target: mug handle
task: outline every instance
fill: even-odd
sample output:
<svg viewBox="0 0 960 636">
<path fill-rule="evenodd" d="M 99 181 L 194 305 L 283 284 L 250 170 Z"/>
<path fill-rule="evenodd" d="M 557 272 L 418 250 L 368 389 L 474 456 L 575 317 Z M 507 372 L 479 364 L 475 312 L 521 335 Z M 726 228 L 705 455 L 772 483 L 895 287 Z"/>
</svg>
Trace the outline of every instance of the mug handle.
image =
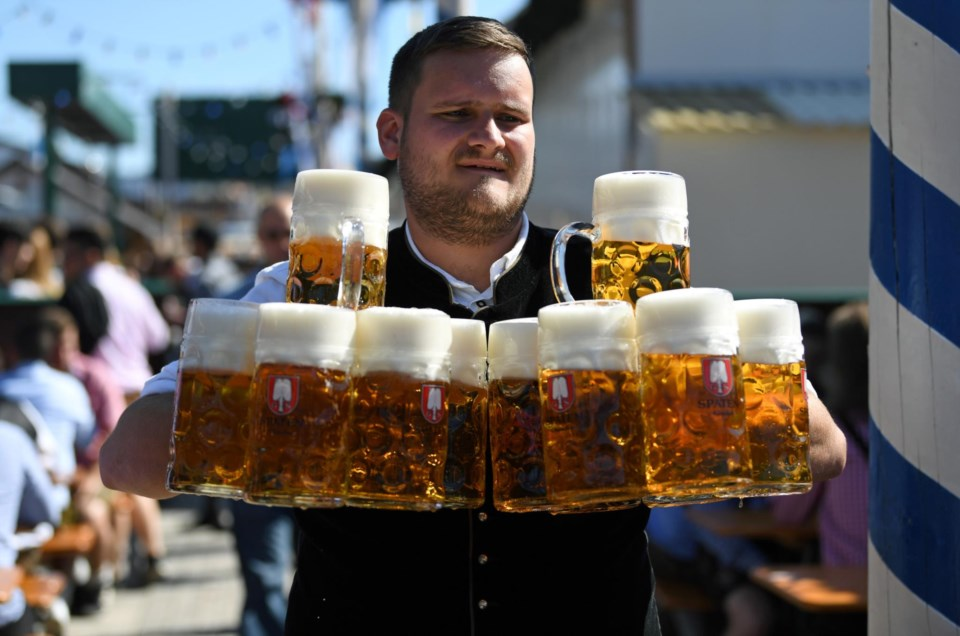
<svg viewBox="0 0 960 636">
<path fill-rule="evenodd" d="M 341 268 L 340 285 L 339 283 L 337 306 L 358 310 L 361 298 L 365 240 L 363 223 L 358 218 L 347 218 L 342 221 L 340 226 L 342 241 Z"/>
<path fill-rule="evenodd" d="M 594 243 L 599 237 L 599 231 L 592 223 L 584 222 L 573 222 L 562 227 L 555 236 L 550 256 L 550 268 L 551 280 L 554 294 L 558 302 L 572 302 L 576 299 L 570 293 L 565 272 L 565 254 L 568 241 L 573 235 L 580 235 Z"/>
</svg>

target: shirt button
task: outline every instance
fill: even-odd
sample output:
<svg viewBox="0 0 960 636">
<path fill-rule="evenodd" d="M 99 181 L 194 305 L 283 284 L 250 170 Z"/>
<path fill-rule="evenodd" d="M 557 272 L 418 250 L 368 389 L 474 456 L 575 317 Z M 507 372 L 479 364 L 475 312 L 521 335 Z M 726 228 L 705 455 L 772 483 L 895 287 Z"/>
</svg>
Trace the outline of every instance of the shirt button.
<svg viewBox="0 0 960 636">
<path fill-rule="evenodd" d="M 479 521 L 484 522 L 488 519 L 488 515 L 484 512 L 479 512 L 478 517 Z"/>
<path fill-rule="evenodd" d="M 478 556 L 478 560 L 479 564 L 484 565 L 488 563 L 489 559 L 487 555 L 485 554 L 481 554 Z"/>
<path fill-rule="evenodd" d="M 482 599 L 478 601 L 478 608 L 481 610 L 485 610 L 488 606 L 488 602 L 484 599 Z"/>
</svg>

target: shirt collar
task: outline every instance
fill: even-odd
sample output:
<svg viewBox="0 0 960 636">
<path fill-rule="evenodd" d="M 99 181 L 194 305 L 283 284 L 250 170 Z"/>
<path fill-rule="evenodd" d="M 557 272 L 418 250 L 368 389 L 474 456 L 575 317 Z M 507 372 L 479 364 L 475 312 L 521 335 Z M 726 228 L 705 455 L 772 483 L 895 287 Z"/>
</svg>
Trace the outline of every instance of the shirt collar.
<svg viewBox="0 0 960 636">
<path fill-rule="evenodd" d="M 517 241 L 511 249 L 500 258 L 492 263 L 490 267 L 490 279 L 491 283 L 485 290 L 479 291 L 471 285 L 456 278 L 424 257 L 415 244 L 410 234 L 409 224 L 405 224 L 405 233 L 408 246 L 417 258 L 440 274 L 446 281 L 451 289 L 453 301 L 457 304 L 470 308 L 474 312 L 492 303 L 494 284 L 501 275 L 512 267 L 518 261 L 528 236 L 529 230 L 529 221 L 525 211 L 522 215 L 521 227 Z"/>
</svg>

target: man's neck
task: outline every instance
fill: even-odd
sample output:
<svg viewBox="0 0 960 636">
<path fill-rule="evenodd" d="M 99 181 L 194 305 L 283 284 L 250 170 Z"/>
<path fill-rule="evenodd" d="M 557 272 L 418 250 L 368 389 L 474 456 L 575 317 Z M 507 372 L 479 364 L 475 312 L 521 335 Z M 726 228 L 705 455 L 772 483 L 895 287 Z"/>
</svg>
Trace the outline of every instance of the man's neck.
<svg viewBox="0 0 960 636">
<path fill-rule="evenodd" d="M 442 269 L 455 278 L 471 285 L 478 291 L 484 291 L 491 285 L 490 270 L 492 264 L 506 254 L 516 244 L 520 230 L 520 223 L 511 231 L 484 244 L 451 244 L 428 233 L 420 226 L 412 216 L 408 216 L 407 221 L 411 237 L 420 253 L 431 263 Z"/>
</svg>

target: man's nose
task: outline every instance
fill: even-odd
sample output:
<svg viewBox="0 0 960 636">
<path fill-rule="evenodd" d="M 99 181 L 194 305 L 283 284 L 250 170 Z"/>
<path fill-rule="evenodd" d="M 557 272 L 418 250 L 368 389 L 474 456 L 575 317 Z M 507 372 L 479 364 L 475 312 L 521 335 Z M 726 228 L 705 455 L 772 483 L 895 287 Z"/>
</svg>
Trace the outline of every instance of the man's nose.
<svg viewBox="0 0 960 636">
<path fill-rule="evenodd" d="M 502 132 L 496 120 L 493 116 L 485 116 L 478 118 L 475 126 L 471 129 L 468 142 L 471 146 L 498 149 L 504 147 L 505 143 Z"/>
</svg>

